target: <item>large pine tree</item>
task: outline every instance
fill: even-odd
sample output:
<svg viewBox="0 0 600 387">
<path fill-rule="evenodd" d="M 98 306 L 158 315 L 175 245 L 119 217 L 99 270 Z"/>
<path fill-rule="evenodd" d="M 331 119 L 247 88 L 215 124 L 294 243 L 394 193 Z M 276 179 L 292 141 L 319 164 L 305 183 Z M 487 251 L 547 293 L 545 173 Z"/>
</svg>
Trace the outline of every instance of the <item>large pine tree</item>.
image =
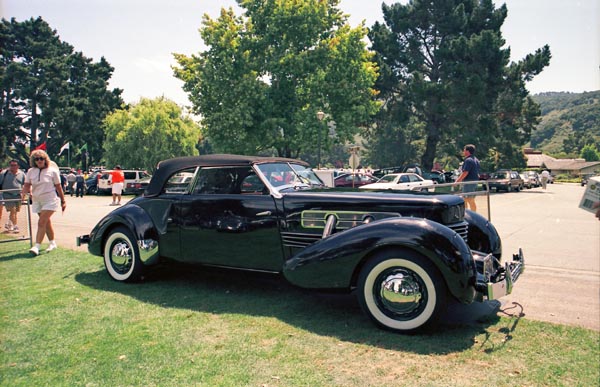
<svg viewBox="0 0 600 387">
<path fill-rule="evenodd" d="M 510 49 L 506 47 L 500 29 L 507 15 L 506 5 L 496 9 L 491 0 L 412 0 L 405 4 L 382 5 L 385 23 L 375 23 L 369 35 L 381 70 L 377 86 L 381 93 L 379 97 L 384 101 L 384 109 L 379 118 L 380 124 L 370 132 L 371 152 L 376 152 L 383 146 L 378 139 L 391 137 L 389 133 L 383 135 L 378 131 L 389 130 L 396 131 L 400 137 L 413 138 L 415 133 L 409 135 L 401 132 L 421 130 L 422 140 L 415 145 L 421 152 L 421 163 L 427 169 L 431 168 L 435 159 L 443 154 L 458 154 L 465 143 L 475 143 L 480 150 L 479 155 L 495 154 L 495 159 L 511 164 L 522 162 L 519 149 L 529 138 L 529 134 L 538 121 L 539 108 L 531 99 L 524 85 L 549 64 L 550 56 L 549 46 L 545 46 L 517 63 L 509 63 Z"/>
</svg>

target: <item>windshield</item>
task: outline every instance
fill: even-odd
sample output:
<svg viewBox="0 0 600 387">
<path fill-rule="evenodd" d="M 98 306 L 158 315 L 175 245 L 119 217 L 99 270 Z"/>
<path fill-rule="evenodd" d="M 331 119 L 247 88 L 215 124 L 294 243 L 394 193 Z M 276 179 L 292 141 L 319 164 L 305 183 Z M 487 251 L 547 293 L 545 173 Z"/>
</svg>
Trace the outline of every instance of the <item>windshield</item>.
<svg viewBox="0 0 600 387">
<path fill-rule="evenodd" d="M 325 185 L 311 169 L 302 165 L 289 163 L 268 163 L 255 165 L 274 189 L 280 192 L 289 189 L 306 189 L 316 187 L 324 187 Z"/>
</svg>

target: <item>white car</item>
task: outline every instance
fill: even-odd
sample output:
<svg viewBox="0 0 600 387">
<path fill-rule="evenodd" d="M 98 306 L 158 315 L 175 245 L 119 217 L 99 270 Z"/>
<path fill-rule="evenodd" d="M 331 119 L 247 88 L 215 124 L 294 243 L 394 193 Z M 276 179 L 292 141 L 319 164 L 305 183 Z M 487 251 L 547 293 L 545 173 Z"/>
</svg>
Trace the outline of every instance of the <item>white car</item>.
<svg viewBox="0 0 600 387">
<path fill-rule="evenodd" d="M 359 189 L 384 190 L 386 189 L 391 190 L 415 190 L 420 191 L 419 187 L 425 187 L 429 191 L 434 191 L 433 185 L 436 184 L 431 180 L 423 179 L 420 175 L 413 173 L 396 173 L 392 174 L 387 174 L 375 183 L 360 186 Z"/>
</svg>

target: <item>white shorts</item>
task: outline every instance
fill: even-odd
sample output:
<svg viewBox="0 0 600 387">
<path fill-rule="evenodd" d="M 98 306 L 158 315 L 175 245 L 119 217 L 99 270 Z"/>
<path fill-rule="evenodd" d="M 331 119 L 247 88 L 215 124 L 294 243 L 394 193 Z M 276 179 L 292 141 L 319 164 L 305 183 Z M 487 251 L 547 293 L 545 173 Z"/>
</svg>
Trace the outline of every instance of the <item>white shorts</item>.
<svg viewBox="0 0 600 387">
<path fill-rule="evenodd" d="M 113 183 L 112 186 L 112 194 L 121 195 L 123 190 L 124 184 L 125 183 Z"/>
<path fill-rule="evenodd" d="M 56 212 L 57 211 L 61 208 L 60 204 L 60 200 L 58 197 L 52 198 L 54 199 L 43 201 L 35 201 L 35 199 L 32 203 L 32 210 L 33 212 L 38 214 L 42 211 L 49 210 L 47 211 L 52 211 Z"/>
</svg>

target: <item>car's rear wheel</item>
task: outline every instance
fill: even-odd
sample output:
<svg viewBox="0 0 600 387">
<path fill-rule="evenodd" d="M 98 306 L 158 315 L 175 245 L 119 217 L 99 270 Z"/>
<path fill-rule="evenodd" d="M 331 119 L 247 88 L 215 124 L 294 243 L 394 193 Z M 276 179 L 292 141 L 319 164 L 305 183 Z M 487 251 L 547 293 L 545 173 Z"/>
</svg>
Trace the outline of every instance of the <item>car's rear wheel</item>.
<svg viewBox="0 0 600 387">
<path fill-rule="evenodd" d="M 403 333 L 409 333 L 426 328 L 438 321 L 440 316 L 445 310 L 447 293 L 445 284 L 441 275 L 435 266 L 424 257 L 408 250 L 400 249 L 381 253 L 372 258 L 361 271 L 358 280 L 358 299 L 362 309 L 376 324 L 386 329 Z"/>
<path fill-rule="evenodd" d="M 122 282 L 131 282 L 139 280 L 142 276 L 143 270 L 143 265 L 139 257 L 139 250 L 137 244 L 130 231 L 124 227 L 118 227 L 111 231 L 106 240 L 104 247 L 104 261 L 107 272 L 114 280 Z"/>
</svg>

